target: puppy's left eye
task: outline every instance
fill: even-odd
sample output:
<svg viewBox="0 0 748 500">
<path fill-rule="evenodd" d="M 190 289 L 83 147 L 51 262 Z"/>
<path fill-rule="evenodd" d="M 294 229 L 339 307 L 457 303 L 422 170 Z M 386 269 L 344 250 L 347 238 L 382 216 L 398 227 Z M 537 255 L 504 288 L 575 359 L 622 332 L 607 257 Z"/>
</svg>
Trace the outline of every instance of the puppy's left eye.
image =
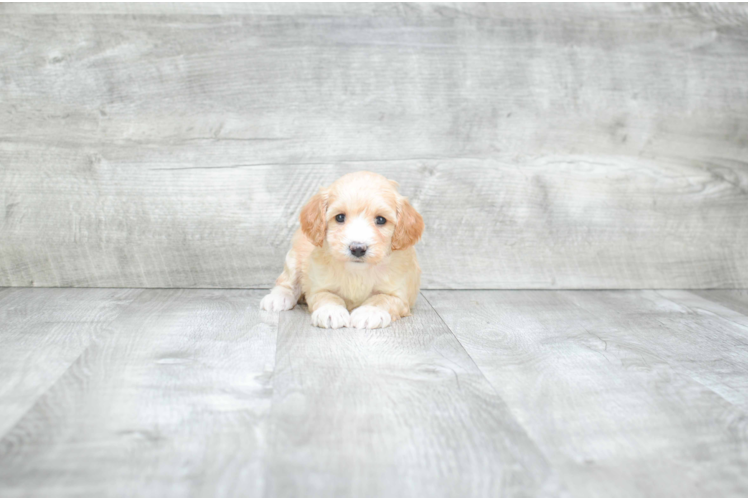
<svg viewBox="0 0 748 500">
<path fill-rule="evenodd" d="M 380 216 L 377 216 L 375 220 L 377 225 L 383 225 L 387 222 L 385 218 Z"/>
</svg>

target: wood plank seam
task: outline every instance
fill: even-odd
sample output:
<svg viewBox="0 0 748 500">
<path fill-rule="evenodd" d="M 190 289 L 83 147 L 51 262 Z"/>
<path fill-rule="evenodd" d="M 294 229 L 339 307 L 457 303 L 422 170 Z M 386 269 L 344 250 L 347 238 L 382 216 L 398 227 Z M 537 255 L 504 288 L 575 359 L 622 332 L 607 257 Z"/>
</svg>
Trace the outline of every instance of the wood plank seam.
<svg viewBox="0 0 748 500">
<path fill-rule="evenodd" d="M 692 295 L 700 301 L 705 301 L 713 305 L 714 308 L 718 310 L 722 308 L 726 309 L 732 312 L 737 316 L 741 318 L 745 318 L 746 320 L 745 324 L 733 321 L 732 319 L 725 318 L 721 316 L 724 320 L 728 321 L 740 328 L 741 331 L 746 331 L 746 335 L 748 336 L 748 315 L 747 315 L 740 311 L 733 305 L 729 303 L 723 303 L 717 302 L 700 294 L 696 293 L 703 290 L 686 290 Z M 662 294 L 661 291 L 655 290 L 655 293 L 670 301 L 682 306 L 692 309 L 691 307 L 675 302 L 670 298 Z M 729 291 L 742 290 L 740 289 L 735 289 L 729 290 Z M 711 311 L 707 311 L 713 314 L 718 314 Z"/>
<path fill-rule="evenodd" d="M 503 402 L 508 413 L 522 429 L 531 441 L 535 442 L 530 431 L 522 421 L 517 416 L 510 406 L 502 397 L 500 393 L 473 358 L 469 351 L 467 350 L 458 337 L 447 323 L 442 317 L 437 308 L 435 308 L 424 294 L 419 294 L 436 314 L 444 327 L 449 331 L 481 376 L 492 390 L 496 398 Z M 553 464 L 550 458 L 541 446 L 537 446 L 538 451 L 545 459 L 549 464 Z M 559 476 L 559 480 L 564 488 L 568 489 L 563 480 L 563 477 Z"/>
<path fill-rule="evenodd" d="M 79 361 L 101 340 L 101 335 L 94 335 L 84 349 L 80 352 L 76 358 L 69 362 L 65 370 L 60 373 L 54 382 L 50 384 L 44 391 L 37 395 L 35 399 L 21 415 L 12 422 L 0 436 L 0 443 L 7 436 L 11 434 L 15 428 L 28 414 L 34 410 L 38 402 L 57 386 L 58 384 Z M 124 307 L 117 315 L 112 318 L 108 325 L 112 324 L 120 318 L 130 308 L 132 304 L 140 295 L 142 292 L 137 295 L 133 296 L 130 300 L 128 305 Z M 113 334 L 117 332 L 107 332 Z M 22 287 L 25 288 L 34 288 L 32 287 Z M 14 287 L 7 287 L 9 289 Z"/>
<path fill-rule="evenodd" d="M 271 425 L 267 442 L 270 451 L 268 477 L 264 492 L 265 496 L 295 496 L 313 486 L 314 495 L 333 496 L 418 496 L 425 491 L 434 493 L 426 496 L 501 496 L 496 493 L 540 492 L 540 496 L 555 496 L 567 489 L 545 455 L 529 437 L 525 428 L 518 424 L 505 403 L 427 300 L 412 315 L 384 330 L 325 330 L 312 327 L 303 306 L 280 315 L 273 384 L 274 395 L 269 413 Z M 475 436 L 487 447 L 484 454 L 471 455 L 472 438 L 460 443 L 444 441 L 451 432 L 439 428 L 456 418 L 454 428 Z M 444 413 L 432 407 L 433 418 L 406 423 L 416 415 L 405 410 L 412 402 L 410 398 L 402 399 L 409 390 L 416 391 L 411 397 L 428 407 L 443 401 Z M 464 468 L 462 476 L 449 478 L 435 472 L 458 462 Z M 400 436 L 404 441 L 376 440 L 367 444 L 373 432 Z M 433 454 L 422 433 L 441 443 L 443 455 Z M 398 481 L 383 481 L 381 475 L 398 463 Z M 345 436 L 362 438 L 357 447 L 340 447 L 329 443 L 351 443 Z M 382 453 L 371 465 L 361 447 Z M 424 484 L 410 483 L 408 477 L 431 480 Z M 345 413 L 358 415 L 359 421 L 344 418 Z M 385 407 L 370 407 L 379 397 Z M 401 352 L 403 357 L 387 358 L 392 352 Z M 470 482 L 470 471 L 482 473 Z M 415 461 L 407 456 L 415 453 L 421 457 Z M 360 384 L 373 390 L 361 392 Z M 362 483 L 356 482 L 356 477 L 369 479 Z M 468 420 L 476 424 L 463 427 Z M 498 460 L 486 462 L 488 456 Z"/>
<path fill-rule="evenodd" d="M 465 347 L 449 326 L 444 320 L 439 312 L 431 303 L 425 296 L 423 293 L 419 293 L 420 297 L 424 300 L 435 313 L 443 325 L 451 334 L 473 364 L 475 368 L 494 390 L 495 392 L 495 387 L 491 383 L 489 379 L 488 379 Z"/>
<path fill-rule="evenodd" d="M 459 298 L 448 292 L 436 293 L 431 297 L 465 341 L 490 378 L 502 386 L 502 393 L 532 431 L 532 438 L 570 482 L 574 496 L 650 496 L 690 496 L 696 492 L 744 496 L 746 461 L 741 428 L 747 414 L 738 394 L 731 402 L 728 397 L 745 385 L 739 374 L 745 372 L 745 362 L 724 351 L 723 346 L 741 347 L 733 337 L 731 342 L 709 346 L 711 328 L 729 334 L 735 325 L 719 325 L 722 317 L 697 316 L 683 306 L 663 304 L 655 293 L 595 292 L 564 293 L 556 291 L 507 293 L 499 290 L 470 292 Z M 670 481 L 655 471 L 682 467 L 685 462 L 703 481 Z M 659 463 L 648 454 L 657 449 L 671 451 L 676 461 Z M 705 375 L 701 383 L 688 373 L 688 365 Z M 532 382 L 535 396 L 526 395 L 524 383 Z M 724 386 L 727 397 L 717 392 L 720 383 Z M 703 458 L 710 455 L 722 465 Z M 694 352 L 708 346 L 706 354 Z"/>
</svg>

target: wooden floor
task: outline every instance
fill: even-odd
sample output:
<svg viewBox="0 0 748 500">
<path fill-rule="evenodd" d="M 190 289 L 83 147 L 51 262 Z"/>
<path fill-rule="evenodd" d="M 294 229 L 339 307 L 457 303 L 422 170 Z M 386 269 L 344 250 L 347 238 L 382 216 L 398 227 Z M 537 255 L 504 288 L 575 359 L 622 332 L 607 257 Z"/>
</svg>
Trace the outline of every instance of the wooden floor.
<svg viewBox="0 0 748 500">
<path fill-rule="evenodd" d="M 264 290 L 68 289 L 0 288 L 0 496 L 748 496 L 748 291 L 425 291 L 413 315 L 381 331 L 313 329 L 303 308 L 278 315 L 257 310 Z"/>
</svg>

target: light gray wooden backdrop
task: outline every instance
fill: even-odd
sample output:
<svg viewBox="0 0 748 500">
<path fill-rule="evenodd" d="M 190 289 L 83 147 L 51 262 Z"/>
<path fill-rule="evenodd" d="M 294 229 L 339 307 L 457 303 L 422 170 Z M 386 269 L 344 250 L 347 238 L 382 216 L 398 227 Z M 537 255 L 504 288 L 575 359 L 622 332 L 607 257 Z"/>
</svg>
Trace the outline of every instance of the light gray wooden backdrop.
<svg viewBox="0 0 748 500">
<path fill-rule="evenodd" d="M 0 286 L 227 287 L 270 286 L 279 271 L 302 203 L 320 186 L 351 170 L 374 170 L 397 180 L 427 221 L 427 230 L 420 248 L 425 288 L 687 288 L 748 286 L 748 5 L 501 4 L 49 5 L 0 5 Z"/>
</svg>

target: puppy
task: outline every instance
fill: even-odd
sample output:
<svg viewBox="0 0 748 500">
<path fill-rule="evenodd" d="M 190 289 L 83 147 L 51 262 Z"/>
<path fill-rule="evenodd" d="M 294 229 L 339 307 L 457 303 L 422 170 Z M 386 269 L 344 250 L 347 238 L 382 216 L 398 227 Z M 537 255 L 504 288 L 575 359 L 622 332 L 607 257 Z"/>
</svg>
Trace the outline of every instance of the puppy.
<svg viewBox="0 0 748 500">
<path fill-rule="evenodd" d="M 291 310 L 299 300 L 304 299 L 308 305 L 313 326 L 325 328 L 353 327 L 373 329 L 387 327 L 391 322 L 408 315 L 418 296 L 421 272 L 413 246 L 421 237 L 424 227 L 423 218 L 397 190 L 397 183 L 371 171 L 346 174 L 328 187 L 322 189 L 307 202 L 300 214 L 301 227 L 294 235 L 291 249 L 286 256 L 284 269 L 270 293 L 261 300 L 260 308 L 270 311 Z"/>
</svg>

